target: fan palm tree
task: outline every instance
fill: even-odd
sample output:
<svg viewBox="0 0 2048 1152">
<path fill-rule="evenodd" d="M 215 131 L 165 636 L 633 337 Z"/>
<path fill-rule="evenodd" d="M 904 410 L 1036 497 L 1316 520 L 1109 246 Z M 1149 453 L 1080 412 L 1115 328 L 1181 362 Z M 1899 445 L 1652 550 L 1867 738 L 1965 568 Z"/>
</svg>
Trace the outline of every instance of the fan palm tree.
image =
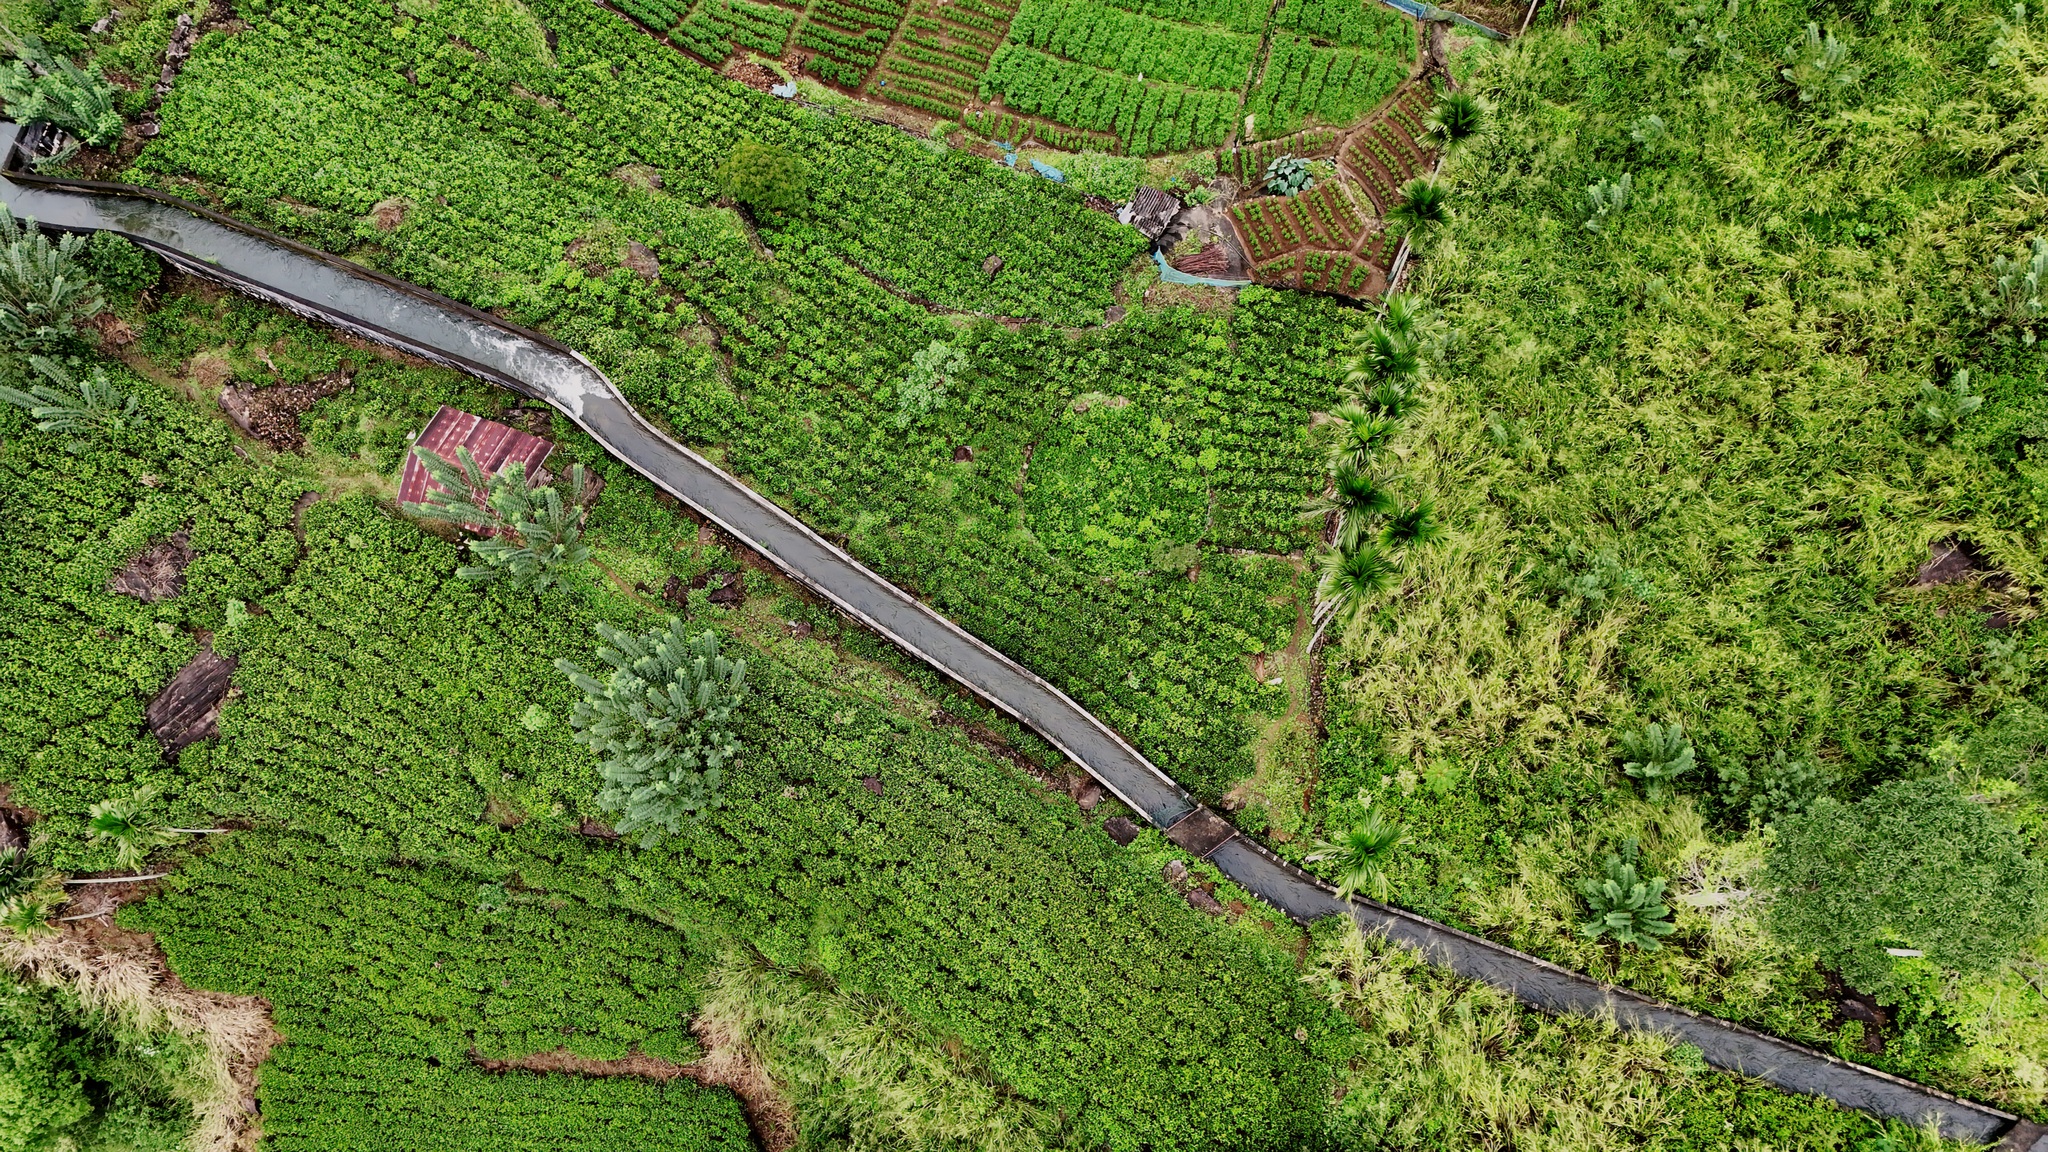
<svg viewBox="0 0 2048 1152">
<path fill-rule="evenodd" d="M 482 563 L 457 569 L 460 578 L 481 584 L 508 576 L 514 588 L 541 590 L 550 586 L 564 572 L 588 561 L 592 550 L 582 541 L 588 497 L 586 475 L 581 464 L 571 467 L 566 496 L 552 485 L 529 487 L 523 461 L 488 476 L 466 447 L 459 447 L 454 463 L 417 445 L 413 451 L 438 486 L 424 501 L 406 506 L 415 515 L 481 530 L 485 536 L 470 543 L 471 556 Z"/>
<path fill-rule="evenodd" d="M 1381 543 L 1388 551 L 1398 554 L 1435 543 L 1444 537 L 1444 529 L 1434 518 L 1432 502 L 1425 498 L 1389 515 L 1381 530 Z"/>
<path fill-rule="evenodd" d="M 1354 352 L 1347 366 L 1346 384 L 1361 392 L 1386 384 L 1406 387 L 1418 376 L 1421 368 L 1420 352 L 1411 332 L 1381 320 L 1376 320 L 1370 323 L 1353 338 Z"/>
<path fill-rule="evenodd" d="M 1356 626 L 1366 613 L 1393 589 L 1399 577 L 1398 566 L 1375 544 L 1344 550 L 1331 549 L 1323 554 L 1316 592 L 1316 629 L 1308 650 L 1314 652 L 1325 630 L 1333 623 L 1339 623 L 1348 630 Z"/>
<path fill-rule="evenodd" d="M 1452 220 L 1448 185 L 1433 176 L 1417 176 L 1402 187 L 1400 201 L 1387 212 L 1387 220 L 1413 244 L 1418 244 Z"/>
<path fill-rule="evenodd" d="M 1447 93 L 1427 115 L 1423 122 L 1425 142 L 1432 147 L 1449 152 L 1470 141 L 1483 130 L 1490 109 L 1484 100 L 1464 91 Z"/>
<path fill-rule="evenodd" d="M 1309 863 L 1335 863 L 1338 873 L 1338 897 L 1347 900 L 1360 891 L 1370 890 L 1375 898 L 1384 901 L 1391 887 L 1385 870 L 1395 849 L 1406 840 L 1405 828 L 1396 823 L 1385 819 L 1380 812 L 1369 808 L 1361 822 L 1330 840 L 1318 841 L 1316 849 L 1304 858 Z"/>
<path fill-rule="evenodd" d="M 1337 427 L 1337 437 L 1331 448 L 1330 465 L 1333 471 L 1344 469 L 1365 470 L 1385 451 L 1402 426 L 1398 418 L 1375 412 L 1359 404 L 1347 403 L 1320 417 L 1323 421 Z"/>
<path fill-rule="evenodd" d="M 1338 467 L 1333 473 L 1331 491 L 1308 502 L 1304 515 L 1305 519 L 1316 520 L 1336 516 L 1334 543 L 1340 550 L 1351 551 L 1367 538 L 1375 521 L 1396 509 L 1394 499 L 1377 477 L 1367 471 L 1346 465 Z"/>
</svg>

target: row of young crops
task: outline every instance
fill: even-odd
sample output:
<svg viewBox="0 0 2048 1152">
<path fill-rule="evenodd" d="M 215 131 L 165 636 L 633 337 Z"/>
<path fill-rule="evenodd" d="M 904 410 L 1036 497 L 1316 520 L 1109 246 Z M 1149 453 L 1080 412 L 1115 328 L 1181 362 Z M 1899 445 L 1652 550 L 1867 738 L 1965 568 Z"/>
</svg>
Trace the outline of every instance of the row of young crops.
<svg viewBox="0 0 2048 1152">
<path fill-rule="evenodd" d="M 1342 125 L 1374 105 L 1406 77 L 1415 52 L 1414 22 L 1367 0 L 1290 0 L 1275 13 L 1260 5 L 1136 0 L 979 0 L 814 0 L 804 12 L 748 0 L 621 0 L 621 10 L 712 65 L 743 50 L 778 59 L 791 50 L 805 57 L 804 69 L 828 81 L 953 121 L 980 114 L 1020 113 L 1046 126 L 1040 142 L 1058 147 L 1096 143 L 1090 132 L 1114 149 L 1145 155 L 1216 146 L 1242 132 L 1241 114 L 1251 113 L 1252 134 L 1262 138 L 1291 133 L 1308 120 Z M 1277 29 L 1264 58 L 1259 52 L 1269 22 Z"/>
</svg>

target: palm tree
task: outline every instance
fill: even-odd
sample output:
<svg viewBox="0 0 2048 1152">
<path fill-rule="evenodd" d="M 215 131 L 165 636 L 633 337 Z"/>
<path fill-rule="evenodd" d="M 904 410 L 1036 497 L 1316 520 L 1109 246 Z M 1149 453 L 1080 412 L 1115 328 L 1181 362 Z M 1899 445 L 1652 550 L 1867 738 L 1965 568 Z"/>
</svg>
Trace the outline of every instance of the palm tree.
<svg viewBox="0 0 2048 1152">
<path fill-rule="evenodd" d="M 1350 551 L 1366 538 L 1375 520 L 1395 510 L 1395 500 L 1375 475 L 1344 464 L 1333 472 L 1331 491 L 1310 501 L 1304 513 L 1304 518 L 1313 520 L 1336 516 L 1334 541 L 1339 550 Z"/>
<path fill-rule="evenodd" d="M 1434 519 L 1432 502 L 1424 499 L 1390 515 L 1382 528 L 1381 543 L 1388 550 L 1397 554 L 1435 543 L 1443 538 L 1445 529 Z"/>
<path fill-rule="evenodd" d="M 1341 622 L 1348 631 L 1396 585 L 1399 574 L 1398 565 L 1375 544 L 1343 550 L 1332 549 L 1324 553 L 1316 593 L 1316 627 L 1308 651 L 1313 654 L 1329 624 Z"/>
<path fill-rule="evenodd" d="M 1490 109 L 1486 102 L 1468 92 L 1459 91 L 1446 94 L 1426 116 L 1423 123 L 1425 142 L 1431 146 L 1446 152 L 1453 151 L 1479 134 L 1483 129 Z"/>
<path fill-rule="evenodd" d="M 1398 418 L 1375 412 L 1355 403 L 1348 403 L 1338 407 L 1334 412 L 1319 415 L 1321 420 L 1337 427 L 1337 438 L 1331 449 L 1330 464 L 1333 471 L 1348 468 L 1355 470 L 1366 470 L 1388 447 L 1401 426 Z"/>
<path fill-rule="evenodd" d="M 76 380 L 65 367 L 45 357 L 31 356 L 30 365 L 48 381 L 33 385 L 26 391 L 0 385 L 0 401 L 26 409 L 39 422 L 36 427 L 39 432 L 81 432 L 99 430 L 119 431 L 137 416 L 138 398 L 122 391 L 109 378 L 104 369 L 96 366 L 85 380 Z"/>
<path fill-rule="evenodd" d="M 1401 200 L 1387 212 L 1387 219 L 1413 244 L 1418 244 L 1452 219 L 1448 185 L 1433 176 L 1418 176 L 1406 183 L 1401 190 Z"/>
<path fill-rule="evenodd" d="M 1385 870 L 1392 857 L 1393 850 L 1406 839 L 1405 828 L 1384 818 L 1379 811 L 1369 808 L 1360 824 L 1338 834 L 1333 840 L 1319 840 L 1315 850 L 1304 858 L 1309 863 L 1334 862 L 1338 870 L 1338 897 L 1347 900 L 1361 890 L 1370 890 L 1376 899 L 1386 900 L 1390 886 Z"/>
<path fill-rule="evenodd" d="M 1402 419 L 1417 406 L 1418 402 L 1412 387 L 1390 381 L 1384 381 L 1372 386 L 1361 399 L 1362 405 L 1377 414 L 1396 420 Z"/>
</svg>

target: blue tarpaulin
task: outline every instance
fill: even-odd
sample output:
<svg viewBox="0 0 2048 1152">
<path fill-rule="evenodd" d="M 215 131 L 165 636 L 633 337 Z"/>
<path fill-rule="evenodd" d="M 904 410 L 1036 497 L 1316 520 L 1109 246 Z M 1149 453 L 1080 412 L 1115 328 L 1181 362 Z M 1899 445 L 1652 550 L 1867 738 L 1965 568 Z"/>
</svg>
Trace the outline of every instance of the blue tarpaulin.
<svg viewBox="0 0 2048 1152">
<path fill-rule="evenodd" d="M 1033 158 L 1030 162 L 1032 168 L 1041 176 L 1058 183 L 1065 183 L 1064 172 Z"/>
</svg>

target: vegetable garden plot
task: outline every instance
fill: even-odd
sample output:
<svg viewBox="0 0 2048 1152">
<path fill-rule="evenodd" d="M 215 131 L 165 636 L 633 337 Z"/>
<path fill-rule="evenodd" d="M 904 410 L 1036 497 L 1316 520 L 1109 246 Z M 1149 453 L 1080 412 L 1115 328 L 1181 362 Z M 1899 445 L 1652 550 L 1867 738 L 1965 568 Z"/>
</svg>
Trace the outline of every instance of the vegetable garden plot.
<svg viewBox="0 0 2048 1152">
<path fill-rule="evenodd" d="M 1011 43 L 1005 45 L 995 54 L 982 88 L 985 96 L 1000 97 L 1006 108 L 1078 128 L 1115 134 L 1124 151 L 1135 153 L 1173 152 L 1223 143 L 1235 129 L 1238 94 L 1189 88 L 1132 77 L 1069 61 Z"/>
<path fill-rule="evenodd" d="M 1376 2 L 1362 3 L 1357 0 L 1284 0 L 1275 15 L 1273 26 L 1294 31 L 1313 42 L 1370 49 L 1388 59 L 1406 63 L 1414 61 L 1418 46 L 1418 25 L 1413 19 Z"/>
<path fill-rule="evenodd" d="M 815 51 L 805 64 L 806 69 L 836 84 L 853 90 L 862 87 L 906 15 L 908 4 L 897 0 L 813 0 L 795 38 L 797 45 Z"/>
<path fill-rule="evenodd" d="M 961 119 L 965 108 L 975 100 L 983 72 L 1007 33 L 1014 8 L 997 0 L 920 0 L 884 62 L 879 78 L 888 80 L 886 87 L 870 86 L 871 94 L 952 119 Z"/>
<path fill-rule="evenodd" d="M 1378 104 L 1409 78 L 1409 67 L 1406 61 L 1370 50 L 1320 47 L 1290 33 L 1277 33 L 1271 38 L 1264 70 L 1245 104 L 1245 111 L 1254 118 L 1255 131 L 1262 136 L 1281 135 L 1295 131 L 1310 120 L 1328 125 L 1346 125 Z"/>
<path fill-rule="evenodd" d="M 962 124 L 971 131 L 990 140 L 1021 145 L 1028 141 L 1037 141 L 1048 146 L 1074 152 L 1113 150 L 1117 144 L 1115 136 L 1060 127 L 1045 121 L 1022 117 L 1006 111 L 977 111 L 966 114 Z"/>
<path fill-rule="evenodd" d="M 671 41 L 714 66 L 744 48 L 772 57 L 781 57 L 801 12 L 745 0 L 699 0 L 688 16 L 667 32 Z"/>
</svg>

